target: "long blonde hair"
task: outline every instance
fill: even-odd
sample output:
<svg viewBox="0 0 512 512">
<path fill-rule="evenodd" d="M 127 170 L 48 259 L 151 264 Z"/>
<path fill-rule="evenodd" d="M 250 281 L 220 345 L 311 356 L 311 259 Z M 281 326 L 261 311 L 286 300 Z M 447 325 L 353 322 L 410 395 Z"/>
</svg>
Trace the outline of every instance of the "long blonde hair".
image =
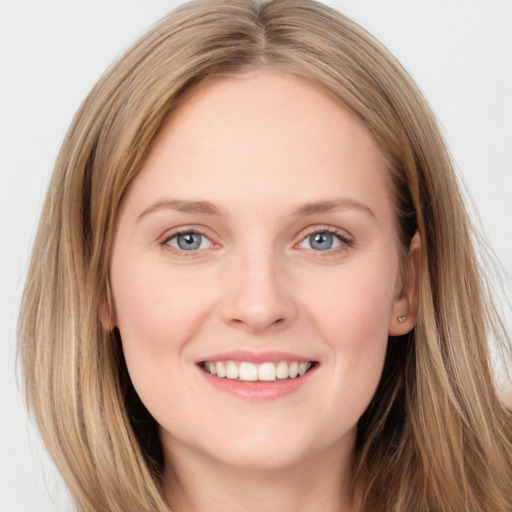
<svg viewBox="0 0 512 512">
<path fill-rule="evenodd" d="M 252 68 L 269 68 L 307 79 L 355 113 L 372 134 L 389 162 L 389 186 L 396 210 L 398 242 L 404 254 L 416 230 L 422 239 L 422 264 L 419 279 L 419 302 L 416 328 L 406 337 L 389 339 L 385 368 L 376 395 L 359 422 L 354 458 L 354 480 L 363 491 L 363 512 L 481 511 L 508 512 L 512 509 L 512 419 L 496 393 L 487 343 L 491 336 L 507 343 L 477 262 L 472 230 L 447 151 L 432 112 L 409 76 L 384 47 L 354 22 L 313 0 L 203 0 L 180 7 L 151 30 L 100 80 L 75 116 L 58 158 L 36 237 L 20 316 L 19 337 L 26 396 L 48 449 L 66 481 L 80 511 L 168 511 L 161 492 L 162 455 L 157 426 L 138 399 L 126 371 L 118 333 L 105 331 L 99 319 L 99 304 L 112 308 L 108 280 L 110 253 L 120 205 L 165 119 L 187 91 L 202 81 Z"/>
</svg>

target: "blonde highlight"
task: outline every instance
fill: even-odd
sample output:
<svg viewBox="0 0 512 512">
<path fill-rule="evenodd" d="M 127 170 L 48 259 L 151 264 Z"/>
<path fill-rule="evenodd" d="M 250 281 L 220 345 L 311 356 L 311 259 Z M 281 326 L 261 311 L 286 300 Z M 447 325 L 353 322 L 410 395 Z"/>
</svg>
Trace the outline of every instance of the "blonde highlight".
<svg viewBox="0 0 512 512">
<path fill-rule="evenodd" d="M 406 72 L 380 43 L 355 23 L 313 0 L 205 0 L 186 4 L 160 22 L 105 74 L 85 101 L 71 125 L 59 155 L 42 214 L 25 289 L 19 328 L 20 350 L 27 399 L 49 451 L 63 475 L 80 511 L 169 511 L 161 493 L 162 457 L 157 426 L 136 396 L 125 368 L 118 332 L 101 322 L 100 303 L 115 318 L 109 287 L 109 262 L 118 216 L 128 188 L 139 171 L 164 121 L 196 86 L 221 76 L 266 67 L 313 83 L 350 110 L 362 121 L 379 145 L 388 163 L 390 189 L 396 210 L 398 243 L 404 255 L 416 231 L 423 242 L 417 322 L 414 331 L 403 338 L 390 338 L 385 368 L 377 393 L 359 423 L 354 462 L 355 483 L 363 490 L 362 512 L 456 511 L 509 512 L 512 506 L 512 418 L 496 392 L 487 343 L 491 336 L 509 348 L 509 341 L 493 305 L 474 250 L 474 234 L 447 151 L 430 108 Z"/>
</svg>

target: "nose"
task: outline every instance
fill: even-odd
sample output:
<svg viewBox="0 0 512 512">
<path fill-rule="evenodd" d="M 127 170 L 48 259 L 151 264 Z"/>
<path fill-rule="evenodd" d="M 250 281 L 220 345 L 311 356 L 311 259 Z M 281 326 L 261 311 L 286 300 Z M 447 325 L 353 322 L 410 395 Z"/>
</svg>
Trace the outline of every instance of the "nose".
<svg viewBox="0 0 512 512">
<path fill-rule="evenodd" d="M 226 281 L 225 295 L 222 308 L 223 319 L 232 325 L 243 328 L 253 333 L 260 333 L 282 328 L 291 323 L 297 314 L 297 308 L 292 296 L 291 284 L 282 266 L 271 250 L 251 252 L 245 256 L 237 257 L 226 271 Z"/>
</svg>

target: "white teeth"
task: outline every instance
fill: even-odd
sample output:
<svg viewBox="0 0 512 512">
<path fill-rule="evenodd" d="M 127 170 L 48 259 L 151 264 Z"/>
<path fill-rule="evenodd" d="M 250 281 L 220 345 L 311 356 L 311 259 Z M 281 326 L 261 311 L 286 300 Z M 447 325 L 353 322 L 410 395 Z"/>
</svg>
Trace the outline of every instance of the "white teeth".
<svg viewBox="0 0 512 512">
<path fill-rule="evenodd" d="M 298 363 L 296 362 L 292 362 L 294 363 L 291 363 L 288 369 L 288 371 L 289 377 L 293 379 L 293 378 L 297 377 L 298 373 Z"/>
<path fill-rule="evenodd" d="M 208 363 L 208 370 L 213 376 L 217 375 L 217 371 L 216 364 L 214 363 Z"/>
<path fill-rule="evenodd" d="M 258 379 L 261 381 L 275 381 L 276 377 L 276 368 L 274 364 L 272 363 L 264 363 L 259 366 L 258 373 Z"/>
<path fill-rule="evenodd" d="M 258 365 L 250 362 L 220 361 L 216 362 L 205 362 L 203 367 L 205 371 L 217 377 L 243 381 L 257 381 L 272 382 L 278 379 L 293 379 L 303 375 L 311 368 L 312 363 L 308 362 L 290 362 L 282 361 L 278 363 L 267 362 Z"/>
<path fill-rule="evenodd" d="M 226 364 L 226 377 L 229 379 L 237 379 L 239 376 L 239 370 L 236 364 L 232 361 L 228 361 Z"/>
<path fill-rule="evenodd" d="M 277 366 L 277 370 L 276 374 L 277 378 L 282 379 L 284 379 L 288 378 L 288 366 L 286 362 L 282 361 Z"/>
<path fill-rule="evenodd" d="M 221 362 L 217 362 L 219 363 L 216 363 L 217 376 L 221 378 L 227 377 L 226 376 L 226 370 L 224 364 Z M 212 364 L 213 363 L 210 363 L 210 367 Z"/>
<path fill-rule="evenodd" d="M 255 364 L 248 362 L 241 362 L 239 369 L 239 379 L 243 381 L 258 381 L 258 368 Z"/>
</svg>

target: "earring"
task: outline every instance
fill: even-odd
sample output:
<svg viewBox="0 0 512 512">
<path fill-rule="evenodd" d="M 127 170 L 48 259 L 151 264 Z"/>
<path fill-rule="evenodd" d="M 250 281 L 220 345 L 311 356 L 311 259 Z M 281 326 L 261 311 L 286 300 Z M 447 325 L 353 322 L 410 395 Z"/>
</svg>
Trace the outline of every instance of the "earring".
<svg viewBox="0 0 512 512">
<path fill-rule="evenodd" d="M 407 316 L 398 316 L 397 318 L 398 322 L 402 324 L 403 323 L 404 323 L 407 318 Z"/>
</svg>

